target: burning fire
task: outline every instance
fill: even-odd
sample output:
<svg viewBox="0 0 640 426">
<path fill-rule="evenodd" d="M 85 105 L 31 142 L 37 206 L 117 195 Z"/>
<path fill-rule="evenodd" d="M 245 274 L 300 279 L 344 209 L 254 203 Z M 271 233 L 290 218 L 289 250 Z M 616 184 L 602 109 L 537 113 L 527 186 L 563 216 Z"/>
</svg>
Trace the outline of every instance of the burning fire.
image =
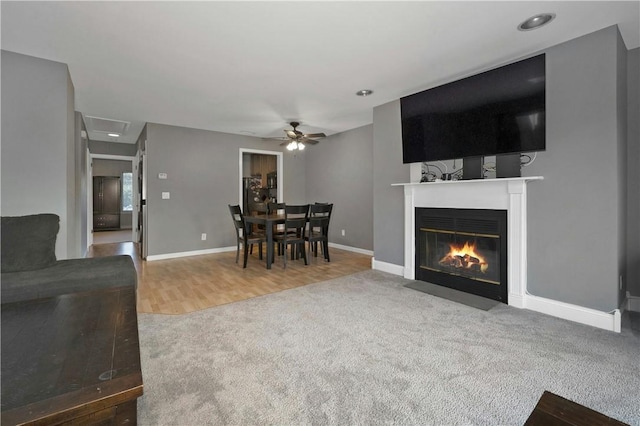
<svg viewBox="0 0 640 426">
<path fill-rule="evenodd" d="M 450 244 L 450 252 L 439 261 L 440 266 L 447 266 L 457 268 L 462 268 L 471 269 L 485 273 L 489 266 L 483 257 L 476 253 L 475 248 L 475 244 L 470 244 L 469 242 L 465 242 L 463 246 Z"/>
</svg>

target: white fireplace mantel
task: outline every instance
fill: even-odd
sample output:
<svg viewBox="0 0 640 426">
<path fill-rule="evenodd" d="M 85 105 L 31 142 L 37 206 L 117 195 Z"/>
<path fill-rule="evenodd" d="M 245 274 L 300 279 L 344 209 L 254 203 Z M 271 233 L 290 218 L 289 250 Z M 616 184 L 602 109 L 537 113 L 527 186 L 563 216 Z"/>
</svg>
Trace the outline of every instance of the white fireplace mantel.
<svg viewBox="0 0 640 426">
<path fill-rule="evenodd" d="M 507 267 L 508 304 L 520 308 L 524 308 L 527 288 L 527 223 L 526 219 L 527 207 L 527 182 L 542 180 L 541 175 L 532 177 L 506 178 L 449 181 L 422 183 L 408 183 L 392 184 L 396 186 L 404 186 L 405 202 L 405 217 L 404 278 L 415 279 L 415 207 L 483 209 L 507 210 L 507 254 L 509 261 Z"/>
<path fill-rule="evenodd" d="M 404 261 L 403 276 L 408 279 L 415 279 L 415 207 L 484 209 L 507 210 L 507 253 L 508 257 L 507 272 L 508 304 L 515 307 L 528 309 L 593 326 L 618 332 L 621 328 L 620 310 L 608 313 L 537 296 L 531 295 L 527 290 L 527 183 L 544 179 L 541 175 L 531 177 L 483 179 L 474 180 L 446 181 L 423 183 L 398 183 L 391 186 L 403 186 L 405 198 L 404 205 L 404 224 L 405 228 L 404 247 Z"/>
</svg>

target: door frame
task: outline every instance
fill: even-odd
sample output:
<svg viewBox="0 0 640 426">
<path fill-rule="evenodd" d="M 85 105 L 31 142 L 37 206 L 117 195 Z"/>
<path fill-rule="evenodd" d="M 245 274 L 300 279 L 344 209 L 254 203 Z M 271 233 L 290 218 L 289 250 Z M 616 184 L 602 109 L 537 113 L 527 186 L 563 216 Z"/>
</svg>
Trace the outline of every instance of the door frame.
<svg viewBox="0 0 640 426">
<path fill-rule="evenodd" d="M 94 154 L 89 152 L 87 170 L 87 249 L 93 244 L 93 185 L 91 184 L 93 180 L 93 159 L 102 159 L 124 161 L 130 161 L 132 166 L 131 168 L 133 175 L 133 193 L 137 195 L 138 187 L 138 183 L 137 179 L 138 171 L 137 156 L 128 156 L 105 154 Z M 137 227 L 138 223 L 137 212 L 139 207 L 137 197 L 134 197 L 133 202 L 134 202 L 132 214 L 132 241 L 137 241 Z"/>
<path fill-rule="evenodd" d="M 283 198 L 283 152 L 279 151 L 272 151 L 244 148 L 239 148 L 239 176 L 238 183 L 239 205 L 242 206 L 243 202 L 243 154 L 254 154 L 273 155 L 277 157 L 277 192 L 278 202 L 282 202 Z"/>
</svg>

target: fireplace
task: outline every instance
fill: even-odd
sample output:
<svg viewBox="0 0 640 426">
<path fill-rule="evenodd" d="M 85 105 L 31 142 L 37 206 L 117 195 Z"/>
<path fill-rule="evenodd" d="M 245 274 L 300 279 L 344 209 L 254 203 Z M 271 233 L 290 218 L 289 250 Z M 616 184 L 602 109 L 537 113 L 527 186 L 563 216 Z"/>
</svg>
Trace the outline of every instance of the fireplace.
<svg viewBox="0 0 640 426">
<path fill-rule="evenodd" d="M 459 281 L 454 274 L 468 271 L 441 271 L 443 264 L 436 267 L 432 274 L 425 279 L 423 274 L 430 269 L 419 267 L 417 251 L 427 243 L 421 243 L 416 223 L 420 223 L 419 214 L 422 208 L 435 211 L 453 211 L 466 210 L 475 213 L 487 210 L 506 212 L 506 220 L 499 218 L 500 252 L 500 285 L 480 281 L 484 276 L 476 273 L 475 280 L 461 274 L 459 279 L 467 279 L 472 291 L 480 288 L 501 289 L 497 294 L 503 302 L 517 308 L 524 308 L 620 333 L 621 318 L 619 309 L 607 313 L 530 294 L 527 289 L 527 188 L 529 183 L 544 180 L 540 175 L 530 177 L 485 179 L 421 183 L 417 182 L 392 184 L 404 188 L 404 266 L 399 268 L 394 265 L 373 259 L 372 264 L 374 268 L 401 275 L 408 280 L 423 280 L 444 285 L 438 278 L 446 277 L 446 281 Z M 497 233 L 476 230 L 469 232 L 455 223 L 453 230 L 449 229 L 450 233 L 465 237 L 465 233 L 475 233 L 480 237 Z M 482 257 L 486 255 L 483 244 L 487 243 L 486 239 L 476 239 L 475 248 Z M 412 165 L 412 176 L 420 180 L 420 162 Z M 448 231 L 432 223 L 424 228 L 440 231 Z M 469 254 L 466 262 L 476 263 L 473 255 Z M 440 241 L 447 232 L 435 232 Z M 454 222 L 466 222 L 455 218 Z M 441 214 L 435 218 L 443 219 Z M 443 259 L 436 256 L 438 262 Z"/>
<path fill-rule="evenodd" d="M 415 277 L 420 280 L 489 298 L 507 304 L 507 210 L 441 208 L 415 208 Z"/>
</svg>

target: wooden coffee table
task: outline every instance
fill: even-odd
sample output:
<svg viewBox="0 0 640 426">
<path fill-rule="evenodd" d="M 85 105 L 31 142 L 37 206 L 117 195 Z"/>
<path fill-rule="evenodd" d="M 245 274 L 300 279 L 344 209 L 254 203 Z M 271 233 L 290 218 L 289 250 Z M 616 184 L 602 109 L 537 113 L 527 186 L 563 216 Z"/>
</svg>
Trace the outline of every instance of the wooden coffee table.
<svg viewBox="0 0 640 426">
<path fill-rule="evenodd" d="M 2 425 L 25 424 L 136 424 L 137 400 L 143 393 L 143 387 L 139 349 L 135 288 L 123 287 L 78 293 L 43 299 L 6 304 L 1 306 L 1 356 L 1 421 Z"/>
</svg>

